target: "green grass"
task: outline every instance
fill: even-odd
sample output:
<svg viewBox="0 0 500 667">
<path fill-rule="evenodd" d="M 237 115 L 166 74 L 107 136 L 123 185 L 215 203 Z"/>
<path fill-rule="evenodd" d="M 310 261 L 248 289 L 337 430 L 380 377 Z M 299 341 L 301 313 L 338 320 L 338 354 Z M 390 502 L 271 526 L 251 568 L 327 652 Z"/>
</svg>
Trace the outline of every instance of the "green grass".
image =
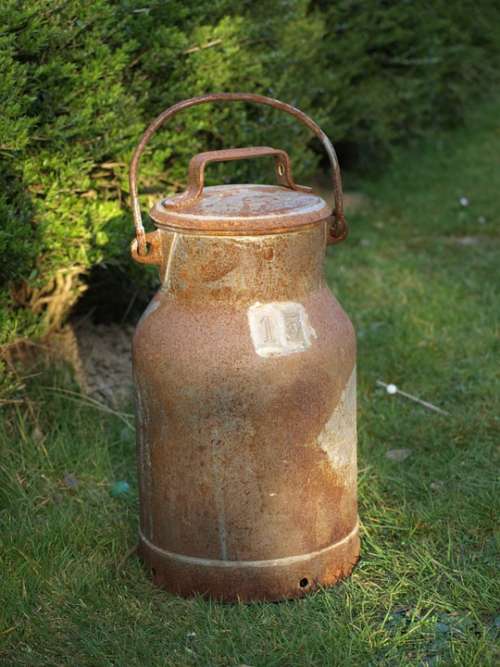
<svg viewBox="0 0 500 667">
<path fill-rule="evenodd" d="M 500 105 L 494 101 L 477 111 L 466 127 L 401 153 L 394 164 L 377 179 L 362 184 L 373 200 L 368 209 L 352 220 L 350 241 L 328 253 L 327 272 L 332 287 L 356 325 L 359 339 L 359 488 L 363 555 L 351 578 L 330 591 L 319 591 L 303 600 L 276 604 L 222 605 L 200 599 L 183 600 L 154 589 L 134 555 L 126 555 L 136 542 L 137 504 L 133 432 L 120 418 L 100 412 L 46 386 L 67 390 L 67 380 L 54 373 L 32 379 L 28 389 L 29 402 L 4 407 L 0 433 L 1 509 L 0 664 L 10 665 L 121 666 L 224 666 L 279 667 L 393 665 L 494 665 L 500 660 L 495 650 L 495 629 L 499 624 L 494 525 L 499 509 L 495 464 L 498 441 L 498 394 L 497 374 L 500 258 L 498 237 L 500 177 Z M 440 416 L 400 397 L 391 397 L 375 386 L 379 378 L 443 407 L 451 416 Z M 112 482 L 129 479 L 132 492 L 116 499 L 109 494 Z M 412 454 L 402 463 L 386 458 L 388 449 L 409 448 Z M 75 489 L 63 481 L 68 472 L 79 481 Z M 459 205 L 461 195 L 471 199 L 468 208 Z"/>
</svg>

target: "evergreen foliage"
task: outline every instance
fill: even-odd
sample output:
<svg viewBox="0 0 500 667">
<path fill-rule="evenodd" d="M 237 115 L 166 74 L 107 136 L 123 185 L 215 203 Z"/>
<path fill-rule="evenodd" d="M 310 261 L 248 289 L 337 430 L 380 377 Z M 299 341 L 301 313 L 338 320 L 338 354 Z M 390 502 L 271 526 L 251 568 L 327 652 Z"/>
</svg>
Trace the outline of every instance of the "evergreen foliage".
<svg viewBox="0 0 500 667">
<path fill-rule="evenodd" d="M 130 155 L 144 127 L 157 113 L 180 99 L 214 91 L 251 91 L 282 98 L 310 113 L 337 143 L 354 145 L 361 156 L 389 149 L 392 143 L 445 123 L 460 122 L 467 101 L 493 84 L 500 59 L 500 8 L 487 0 L 465 0 L 459 3 L 364 0 L 343 0 L 333 3 L 321 0 L 190 1 L 85 0 L 4 0 L 0 5 L 0 246 L 0 344 L 40 334 L 60 324 L 82 289 L 82 278 L 91 266 L 106 263 L 134 273 L 127 251 L 132 234 L 127 180 Z M 183 187 L 188 158 L 200 150 L 267 143 L 291 151 L 296 176 L 312 173 L 319 159 L 307 134 L 287 116 L 238 104 L 215 108 L 201 107 L 186 112 L 154 139 L 143 165 L 141 183 L 145 208 L 160 195 Z M 209 177 L 216 180 L 259 178 L 252 163 L 241 163 L 210 168 Z M 152 276 L 140 269 L 138 276 Z"/>
</svg>

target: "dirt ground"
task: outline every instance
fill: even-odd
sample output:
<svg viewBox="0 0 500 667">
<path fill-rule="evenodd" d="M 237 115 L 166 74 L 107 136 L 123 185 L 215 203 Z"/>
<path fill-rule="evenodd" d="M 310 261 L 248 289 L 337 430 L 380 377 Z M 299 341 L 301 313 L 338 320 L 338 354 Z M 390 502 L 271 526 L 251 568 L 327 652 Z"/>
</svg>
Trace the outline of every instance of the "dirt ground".
<svg viewBox="0 0 500 667">
<path fill-rule="evenodd" d="M 84 320 L 70 325 L 76 339 L 78 358 L 71 360 L 76 369 L 76 375 L 82 390 L 90 395 L 101 398 L 107 403 L 116 406 L 122 405 L 130 400 L 132 396 L 132 379 L 131 346 L 134 329 L 133 325 L 105 324 L 95 324 L 88 320 Z"/>
</svg>

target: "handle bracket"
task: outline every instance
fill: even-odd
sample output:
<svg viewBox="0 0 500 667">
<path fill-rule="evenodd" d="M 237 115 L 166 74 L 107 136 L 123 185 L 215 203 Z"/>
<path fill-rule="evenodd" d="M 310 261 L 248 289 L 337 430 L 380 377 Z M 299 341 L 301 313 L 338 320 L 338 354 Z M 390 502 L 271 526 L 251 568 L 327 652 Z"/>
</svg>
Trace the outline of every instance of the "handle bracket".
<svg viewBox="0 0 500 667">
<path fill-rule="evenodd" d="M 139 242 L 138 238 L 133 239 L 131 246 L 131 254 L 133 259 L 139 263 L 148 264 L 161 265 L 162 257 L 161 235 L 158 229 L 153 231 L 145 233 L 144 237 L 145 243 L 144 248 L 144 252 L 140 252 Z"/>
</svg>

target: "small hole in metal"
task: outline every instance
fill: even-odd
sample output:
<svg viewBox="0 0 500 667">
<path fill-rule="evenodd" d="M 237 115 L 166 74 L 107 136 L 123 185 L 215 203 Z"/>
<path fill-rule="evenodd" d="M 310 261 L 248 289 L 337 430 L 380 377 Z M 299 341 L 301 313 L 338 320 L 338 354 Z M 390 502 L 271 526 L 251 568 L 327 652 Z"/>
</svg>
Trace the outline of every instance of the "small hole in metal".
<svg viewBox="0 0 500 667">
<path fill-rule="evenodd" d="M 285 172 L 285 168 L 283 164 L 281 162 L 278 166 L 278 174 L 281 176 L 283 176 Z"/>
<path fill-rule="evenodd" d="M 299 583 L 299 585 L 301 588 L 305 588 L 308 587 L 309 583 L 308 579 L 306 578 L 302 578 Z"/>
</svg>

